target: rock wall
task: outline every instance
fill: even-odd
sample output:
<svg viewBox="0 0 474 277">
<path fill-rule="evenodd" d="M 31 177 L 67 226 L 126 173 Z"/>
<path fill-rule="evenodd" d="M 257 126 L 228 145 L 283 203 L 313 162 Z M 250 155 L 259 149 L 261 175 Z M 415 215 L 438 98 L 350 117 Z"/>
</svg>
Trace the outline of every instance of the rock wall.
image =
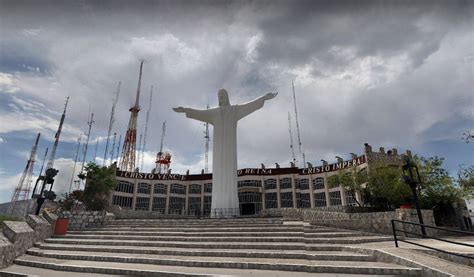
<svg viewBox="0 0 474 277">
<path fill-rule="evenodd" d="M 26 221 L 5 221 L 1 223 L 0 228 L 0 268 L 3 268 L 7 266 L 18 256 L 23 254 L 37 242 L 41 241 L 51 236 L 52 232 L 52 224 L 54 227 L 54 222 L 49 222 L 43 216 L 28 215 Z"/>
<path fill-rule="evenodd" d="M 64 211 L 59 214 L 59 218 L 69 218 L 69 224 L 68 229 L 79 229 L 99 227 L 105 226 L 109 221 L 115 219 L 115 215 L 105 212 L 107 211 Z"/>
<path fill-rule="evenodd" d="M 285 219 L 298 219 L 308 221 L 314 225 L 318 225 L 364 231 L 368 232 L 393 235 L 392 230 L 391 220 L 394 219 L 418 223 L 417 211 L 413 209 L 398 209 L 394 211 L 365 213 L 350 213 L 334 211 L 329 211 L 325 209 L 304 209 L 284 208 L 282 209 L 273 209 L 263 210 L 260 215 L 263 217 L 282 217 Z M 436 226 L 434 221 L 433 212 L 430 210 L 422 210 L 422 213 L 425 225 Z M 411 232 L 421 234 L 420 227 L 418 226 L 397 223 L 397 229 Z M 427 231 L 428 235 L 434 235 L 438 232 L 428 228 Z"/>
</svg>

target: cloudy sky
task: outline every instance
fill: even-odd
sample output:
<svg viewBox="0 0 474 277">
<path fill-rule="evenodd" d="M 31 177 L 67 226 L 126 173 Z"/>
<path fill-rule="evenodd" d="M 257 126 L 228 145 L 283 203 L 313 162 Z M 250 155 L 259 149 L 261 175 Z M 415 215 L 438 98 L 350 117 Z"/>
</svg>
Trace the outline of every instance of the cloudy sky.
<svg viewBox="0 0 474 277">
<path fill-rule="evenodd" d="M 160 143 L 161 125 L 166 119 L 167 127 L 164 148 L 173 154 L 173 173 L 184 173 L 186 169 L 198 174 L 204 166 L 204 125 L 171 111 L 171 107 L 182 106 L 201 108 L 217 105 L 217 92 L 221 87 L 229 90 L 231 103 L 243 103 L 273 90 L 280 94 L 263 108 L 240 121 L 238 133 L 239 167 L 259 167 L 260 163 L 288 165 L 291 159 L 287 115 L 289 110 L 294 118 L 291 83 L 295 84 L 302 144 L 307 160 L 318 166 L 320 159 L 335 161 L 334 156 L 348 157 L 350 152 L 362 154 L 365 141 L 375 147 L 398 148 L 399 152 L 410 149 L 417 154 L 446 157 L 446 169 L 454 174 L 460 164 L 474 165 L 474 146 L 460 140 L 464 130 L 473 130 L 474 6 L 467 1 L 418 2 L 417 6 L 385 1 L 352 1 L 329 4 L 336 1 L 196 1 L 114 2 L 69 1 L 65 4 L 47 4 L 43 1 L 1 1 L 0 7 L 0 202 L 8 201 L 24 167 L 36 133 L 42 132 L 35 171 L 37 175 L 46 146 L 51 148 L 66 96 L 71 96 L 55 166 L 60 170 L 56 186 L 61 193 L 69 187 L 77 139 L 87 128 L 88 110 L 92 109 L 96 116 L 86 161 L 93 160 L 96 139 L 99 138 L 97 162 L 102 162 L 110 111 L 118 81 L 123 82 L 116 112 L 115 132 L 124 135 L 130 114 L 128 110 L 134 101 L 140 59 L 145 59 L 138 132 L 143 132 L 150 87 L 154 87 L 144 171 L 150 171 Z"/>
</svg>

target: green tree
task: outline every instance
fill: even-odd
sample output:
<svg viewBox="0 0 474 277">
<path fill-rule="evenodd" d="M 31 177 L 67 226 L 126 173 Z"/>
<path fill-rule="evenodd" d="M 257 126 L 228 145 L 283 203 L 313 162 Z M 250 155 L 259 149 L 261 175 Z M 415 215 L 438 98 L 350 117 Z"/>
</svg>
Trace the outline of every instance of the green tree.
<svg viewBox="0 0 474 277">
<path fill-rule="evenodd" d="M 364 185 L 367 181 L 367 176 L 365 170 L 358 170 L 354 167 L 345 171 L 339 171 L 339 173 L 335 175 L 328 177 L 328 185 L 330 188 L 335 187 L 340 185 L 343 187 L 347 194 L 349 194 L 359 206 L 362 206 L 360 202 L 356 199 L 356 193 L 362 194 Z"/>
<path fill-rule="evenodd" d="M 411 191 L 408 185 L 401 181 L 402 172 L 400 167 L 394 166 L 378 166 L 380 167 L 371 168 L 368 175 L 368 179 L 365 188 L 362 189 L 362 195 L 365 203 L 371 206 L 379 209 L 390 210 L 397 208 L 401 205 L 411 202 Z"/>
<path fill-rule="evenodd" d="M 459 201 L 462 195 L 462 191 L 454 185 L 454 181 L 452 177 L 450 177 L 448 171 L 443 168 L 444 158 L 436 156 L 427 158 L 415 155 L 414 160 L 418 166 L 421 181 L 420 196 L 420 203 L 422 208 L 431 209 L 437 207 L 440 209 L 450 206 L 454 203 Z"/>
<path fill-rule="evenodd" d="M 72 192 L 64 195 L 66 196 L 61 200 L 59 202 L 61 206 L 61 208 L 67 211 L 69 211 L 73 209 L 74 205 L 78 202 L 84 202 L 84 192 L 81 190 L 76 190 Z"/>
<path fill-rule="evenodd" d="M 112 167 L 101 167 L 95 164 L 96 163 L 92 163 L 87 165 L 85 169 L 86 173 L 86 185 L 84 191 L 84 202 L 88 210 L 103 210 L 107 206 L 108 202 L 108 198 L 112 189 L 114 189 L 117 183 L 115 176 L 115 169 Z"/>
<path fill-rule="evenodd" d="M 457 176 L 458 177 L 456 181 L 461 189 L 463 190 L 463 194 L 469 198 L 474 198 L 474 166 L 464 167 L 466 166 L 462 165 L 459 168 Z"/>
</svg>

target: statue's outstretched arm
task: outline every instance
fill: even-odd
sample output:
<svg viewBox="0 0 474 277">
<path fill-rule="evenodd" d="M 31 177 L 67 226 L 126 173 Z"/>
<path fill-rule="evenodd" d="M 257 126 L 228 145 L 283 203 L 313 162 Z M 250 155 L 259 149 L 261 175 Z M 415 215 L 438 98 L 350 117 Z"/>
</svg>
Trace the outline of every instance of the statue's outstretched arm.
<svg viewBox="0 0 474 277">
<path fill-rule="evenodd" d="M 269 93 L 267 94 L 262 96 L 254 100 L 244 104 L 240 105 L 238 105 L 238 109 L 237 114 L 238 118 L 240 119 L 261 108 L 262 108 L 266 100 L 269 100 L 274 98 L 278 93 Z"/>
<path fill-rule="evenodd" d="M 173 108 L 174 111 L 180 113 L 185 113 L 186 117 L 213 124 L 213 121 L 212 110 L 198 110 L 190 108 L 178 107 L 177 108 Z"/>
</svg>

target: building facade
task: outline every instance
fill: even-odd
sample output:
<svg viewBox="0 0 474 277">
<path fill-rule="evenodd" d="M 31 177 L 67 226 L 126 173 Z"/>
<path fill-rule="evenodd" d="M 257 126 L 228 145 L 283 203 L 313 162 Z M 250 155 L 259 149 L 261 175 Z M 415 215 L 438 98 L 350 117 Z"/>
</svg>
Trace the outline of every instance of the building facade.
<svg viewBox="0 0 474 277">
<path fill-rule="evenodd" d="M 342 186 L 327 181 L 329 177 L 354 168 L 359 172 L 367 172 L 369 165 L 375 162 L 387 164 L 400 164 L 400 157 L 395 149 L 385 152 L 382 147 L 379 152 L 372 152 L 371 146 L 366 143 L 364 154 L 359 156 L 352 154 L 352 159 L 348 160 L 339 159 L 337 163 L 330 164 L 326 163 L 320 166 L 304 168 L 291 167 L 287 168 L 247 168 L 238 170 L 238 187 L 240 211 L 242 215 L 258 214 L 261 210 L 276 208 L 313 208 L 318 207 L 354 205 L 356 200 L 361 201 L 360 196 L 347 193 Z M 116 176 L 118 183 L 110 199 L 110 204 L 128 210 L 154 212 L 164 214 L 189 215 L 205 215 L 210 213 L 212 196 L 212 174 L 164 174 L 117 171 Z"/>
</svg>

